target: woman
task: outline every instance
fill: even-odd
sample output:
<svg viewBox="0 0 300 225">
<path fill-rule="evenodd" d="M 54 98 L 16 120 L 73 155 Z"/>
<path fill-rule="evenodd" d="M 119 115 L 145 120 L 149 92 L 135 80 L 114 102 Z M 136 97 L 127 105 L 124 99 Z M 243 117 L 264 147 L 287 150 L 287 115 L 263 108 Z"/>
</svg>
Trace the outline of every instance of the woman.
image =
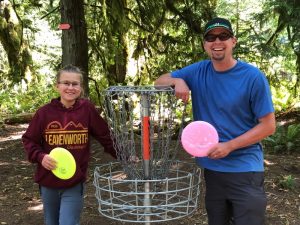
<svg viewBox="0 0 300 225">
<path fill-rule="evenodd" d="M 100 116 L 91 102 L 80 97 L 83 91 L 82 87 L 83 75 L 79 68 L 69 65 L 59 71 L 56 77 L 56 88 L 60 96 L 49 103 L 38 109 L 22 138 L 24 147 L 29 161 L 37 164 L 35 176 L 35 182 L 39 184 L 44 210 L 44 216 L 46 225 L 75 225 L 79 224 L 80 216 L 83 206 L 83 201 L 84 183 L 86 179 L 88 164 L 90 157 L 90 137 L 92 136 L 102 144 L 105 152 L 109 153 L 116 159 L 116 154 L 107 124 Z M 74 156 L 76 163 L 76 171 L 73 177 L 67 180 L 59 179 L 50 171 L 56 168 L 56 161 L 49 155 L 50 151 L 57 147 L 62 147 L 68 150 Z"/>
</svg>

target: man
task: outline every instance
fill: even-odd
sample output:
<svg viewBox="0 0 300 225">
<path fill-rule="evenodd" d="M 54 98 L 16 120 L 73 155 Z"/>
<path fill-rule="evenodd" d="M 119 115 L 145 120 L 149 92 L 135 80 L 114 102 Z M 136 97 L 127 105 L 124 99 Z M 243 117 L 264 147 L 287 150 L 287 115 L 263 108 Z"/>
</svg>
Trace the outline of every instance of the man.
<svg viewBox="0 0 300 225">
<path fill-rule="evenodd" d="M 191 91 L 194 120 L 200 120 L 208 122 L 217 129 L 219 136 L 219 142 L 210 152 L 208 157 L 196 158 L 196 162 L 199 166 L 204 168 L 204 175 L 206 183 L 206 193 L 205 200 L 208 217 L 209 225 L 228 225 L 232 217 L 235 225 L 263 225 L 266 206 L 266 197 L 263 185 L 264 180 L 263 153 L 262 147 L 259 142 L 264 138 L 274 133 L 276 128 L 274 112 L 269 85 L 263 73 L 255 67 L 245 62 L 233 58 L 233 50 L 237 43 L 237 39 L 234 35 L 230 21 L 223 18 L 215 18 L 206 24 L 204 35 L 204 47 L 211 60 L 200 61 L 173 72 L 162 75 L 155 81 L 155 85 L 169 85 L 174 86 L 176 96 L 187 102 Z"/>
</svg>

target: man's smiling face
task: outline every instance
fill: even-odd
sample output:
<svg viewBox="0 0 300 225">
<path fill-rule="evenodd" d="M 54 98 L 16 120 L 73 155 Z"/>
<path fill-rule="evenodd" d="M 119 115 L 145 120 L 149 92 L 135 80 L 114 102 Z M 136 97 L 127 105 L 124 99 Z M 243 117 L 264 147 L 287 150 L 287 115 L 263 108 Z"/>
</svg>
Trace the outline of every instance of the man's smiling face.
<svg viewBox="0 0 300 225">
<path fill-rule="evenodd" d="M 237 41 L 235 37 L 230 34 L 226 29 L 220 28 L 215 28 L 205 35 L 204 40 L 204 47 L 207 53 L 213 61 L 222 61 L 227 58 L 231 58 L 233 49 L 235 46 Z"/>
</svg>

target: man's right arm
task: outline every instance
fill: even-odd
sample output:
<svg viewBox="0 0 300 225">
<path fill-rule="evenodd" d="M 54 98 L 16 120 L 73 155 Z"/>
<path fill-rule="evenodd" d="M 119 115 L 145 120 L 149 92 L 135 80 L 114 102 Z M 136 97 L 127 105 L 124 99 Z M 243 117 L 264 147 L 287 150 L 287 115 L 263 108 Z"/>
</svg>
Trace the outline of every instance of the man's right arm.
<svg viewBox="0 0 300 225">
<path fill-rule="evenodd" d="M 157 86 L 161 85 L 166 86 L 174 86 L 175 89 L 175 93 L 176 97 L 181 99 L 185 102 L 188 102 L 189 98 L 189 94 L 190 90 L 184 80 L 180 78 L 172 78 L 170 73 L 168 73 L 161 75 L 156 81 L 155 79 L 154 85 Z"/>
<path fill-rule="evenodd" d="M 170 73 L 167 73 L 162 75 L 157 79 L 156 79 L 154 83 L 156 87 L 158 85 L 169 86 L 175 86 L 176 80 L 177 79 L 179 78 L 172 78 Z"/>
</svg>

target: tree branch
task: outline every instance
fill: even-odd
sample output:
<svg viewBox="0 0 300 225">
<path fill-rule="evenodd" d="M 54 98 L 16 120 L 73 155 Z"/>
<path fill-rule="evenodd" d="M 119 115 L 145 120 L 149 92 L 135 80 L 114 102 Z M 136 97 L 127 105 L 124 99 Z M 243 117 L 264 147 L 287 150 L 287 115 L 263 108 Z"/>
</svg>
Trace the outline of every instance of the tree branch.
<svg viewBox="0 0 300 225">
<path fill-rule="evenodd" d="M 55 11 L 59 9 L 59 6 L 56 7 L 45 15 L 40 18 L 41 19 L 43 19 L 47 17 L 51 14 L 55 12 Z"/>
</svg>

